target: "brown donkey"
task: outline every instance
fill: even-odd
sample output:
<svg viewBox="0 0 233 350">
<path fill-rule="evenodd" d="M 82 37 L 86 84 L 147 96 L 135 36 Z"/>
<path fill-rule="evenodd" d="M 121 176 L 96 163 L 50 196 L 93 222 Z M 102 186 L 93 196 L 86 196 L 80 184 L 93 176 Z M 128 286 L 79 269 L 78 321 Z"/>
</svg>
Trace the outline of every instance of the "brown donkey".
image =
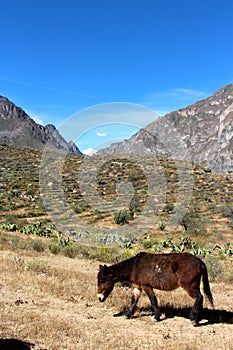
<svg viewBox="0 0 233 350">
<path fill-rule="evenodd" d="M 190 313 L 190 320 L 197 326 L 201 318 L 201 314 L 203 306 L 203 297 L 200 291 L 201 276 L 203 281 L 204 291 L 213 307 L 213 300 L 209 285 L 207 269 L 205 263 L 199 258 L 189 253 L 152 254 L 150 253 L 142 252 L 131 258 L 110 266 L 100 265 L 98 275 L 98 290 L 97 295 L 100 302 L 104 302 L 113 289 L 115 282 L 122 282 L 127 281 L 133 283 L 136 287 L 133 292 L 130 309 L 125 318 L 131 318 L 135 311 L 137 303 L 143 289 L 148 296 L 154 313 L 154 320 L 159 322 L 161 313 L 158 307 L 157 299 L 152 288 L 167 291 L 171 291 L 181 286 L 195 301 Z"/>
</svg>

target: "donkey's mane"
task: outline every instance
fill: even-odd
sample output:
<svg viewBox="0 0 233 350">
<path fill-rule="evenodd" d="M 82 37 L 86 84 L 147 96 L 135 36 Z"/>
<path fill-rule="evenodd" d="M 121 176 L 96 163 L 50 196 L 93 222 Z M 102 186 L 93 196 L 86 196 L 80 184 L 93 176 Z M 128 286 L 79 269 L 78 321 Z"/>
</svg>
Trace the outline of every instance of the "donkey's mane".
<svg viewBox="0 0 233 350">
<path fill-rule="evenodd" d="M 129 266 L 135 261 L 138 256 L 141 256 L 147 253 L 143 252 L 141 252 L 136 255 L 132 257 L 122 261 L 118 263 L 112 264 L 114 265 L 109 266 L 110 271 L 113 270 L 113 271 L 117 271 L 117 270 L 119 271 L 127 267 L 128 266 Z"/>
</svg>

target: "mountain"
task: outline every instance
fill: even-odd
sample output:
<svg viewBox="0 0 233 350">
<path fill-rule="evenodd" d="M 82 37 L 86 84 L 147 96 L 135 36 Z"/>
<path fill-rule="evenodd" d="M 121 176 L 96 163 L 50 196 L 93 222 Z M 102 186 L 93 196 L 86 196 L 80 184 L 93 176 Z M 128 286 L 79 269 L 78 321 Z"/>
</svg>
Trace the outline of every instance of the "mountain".
<svg viewBox="0 0 233 350">
<path fill-rule="evenodd" d="M 129 139 L 122 142 L 112 144 L 109 147 L 99 151 L 99 153 L 131 153 L 145 155 L 155 155 L 178 160 L 187 160 L 207 167 L 211 170 L 215 172 L 233 171 L 233 85 L 228 85 L 216 93 L 204 100 L 197 102 L 192 105 L 170 113 L 164 116 L 159 118 L 138 132 Z"/>
<path fill-rule="evenodd" d="M 48 142 L 57 149 L 64 150 L 75 155 L 83 155 L 73 142 L 67 142 L 60 134 L 54 125 L 50 124 L 45 126 L 45 127 L 36 123 L 22 108 L 18 107 L 10 101 L 6 97 L 0 96 L 0 143 L 4 143 L 9 145 L 13 145 L 19 147 L 28 148 L 43 149 L 46 143 Z"/>
</svg>

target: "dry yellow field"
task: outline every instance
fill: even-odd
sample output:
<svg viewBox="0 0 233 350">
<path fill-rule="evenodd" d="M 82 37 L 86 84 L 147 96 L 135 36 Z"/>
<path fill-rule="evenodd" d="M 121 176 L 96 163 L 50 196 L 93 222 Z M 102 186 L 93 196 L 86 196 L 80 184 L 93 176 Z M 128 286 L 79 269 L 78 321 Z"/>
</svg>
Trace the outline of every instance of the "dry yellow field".
<svg viewBox="0 0 233 350">
<path fill-rule="evenodd" d="M 232 285 L 219 283 L 211 284 L 212 291 L 215 303 L 215 310 L 211 310 L 209 304 L 205 302 L 204 317 L 199 327 L 193 327 L 188 318 L 189 308 L 192 304 L 192 300 L 180 289 L 173 292 L 161 292 L 157 293 L 163 313 L 162 321 L 158 323 L 153 322 L 147 298 L 143 295 L 138 305 L 138 309 L 133 319 L 127 320 L 123 317 L 113 317 L 114 314 L 121 313 L 129 303 L 131 295 L 131 289 L 116 286 L 108 299 L 102 304 L 96 300 L 96 278 L 99 262 L 76 258 L 72 259 L 47 253 L 39 253 L 27 251 L 13 250 L 6 248 L 0 254 L 1 269 L 0 290 L 0 304 L 1 316 L 0 339 L 7 339 L 12 338 L 36 344 L 32 349 L 39 350 L 118 349 L 159 349 L 200 350 L 204 349 L 213 350 L 217 349 L 226 350 L 233 349 L 233 300 Z M 19 350 L 19 348 L 12 347 L 6 349 Z M 3 345 L 0 341 L 0 350 L 4 349 Z"/>
</svg>

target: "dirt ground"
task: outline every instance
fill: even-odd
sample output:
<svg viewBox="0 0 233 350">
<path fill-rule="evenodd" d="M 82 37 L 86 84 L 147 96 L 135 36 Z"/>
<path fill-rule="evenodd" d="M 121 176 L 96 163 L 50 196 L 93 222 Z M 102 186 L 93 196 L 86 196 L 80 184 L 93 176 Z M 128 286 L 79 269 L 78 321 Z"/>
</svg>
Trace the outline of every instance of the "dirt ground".
<svg viewBox="0 0 233 350">
<path fill-rule="evenodd" d="M 158 298 L 163 314 L 161 322 L 157 323 L 153 322 L 147 298 L 144 294 L 139 302 L 138 309 L 133 319 L 127 320 L 122 316 L 114 317 L 115 313 L 120 315 L 129 303 L 131 295 L 131 288 L 116 287 L 105 303 L 99 303 L 96 298 L 96 278 L 99 262 L 76 258 L 72 259 L 61 256 L 55 256 L 51 254 L 21 251 L 1 250 L 0 255 L 1 270 L 0 289 L 0 309 L 1 313 L 0 342 L 0 349 L 22 350 L 27 348 L 18 346 L 4 347 L 7 339 L 15 339 L 32 343 L 32 349 L 38 350 L 115 349 L 183 349 L 187 350 L 212 349 L 233 350 L 233 286 L 219 283 L 211 284 L 216 309 L 212 310 L 205 299 L 203 319 L 199 327 L 193 327 L 188 317 L 192 300 L 180 289 L 173 292 L 157 292 Z"/>
</svg>

